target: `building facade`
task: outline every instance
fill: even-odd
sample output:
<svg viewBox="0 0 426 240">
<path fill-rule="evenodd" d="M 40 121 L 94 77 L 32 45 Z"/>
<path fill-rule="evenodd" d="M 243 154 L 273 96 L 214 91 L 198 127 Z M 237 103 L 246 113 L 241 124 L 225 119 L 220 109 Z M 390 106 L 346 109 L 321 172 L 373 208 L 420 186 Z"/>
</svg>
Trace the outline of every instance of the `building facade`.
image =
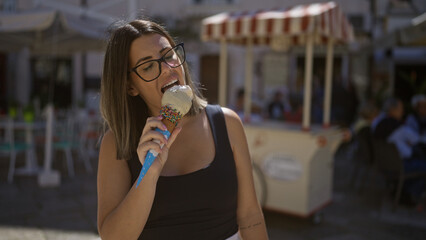
<svg viewBox="0 0 426 240">
<path fill-rule="evenodd" d="M 293 1 L 273 0 L 258 1 L 254 0 L 146 0 L 142 1 L 130 0 L 105 1 L 99 0 L 4 0 L 0 4 L 3 15 L 45 10 L 47 9 L 59 11 L 69 15 L 96 20 L 101 27 L 120 19 L 130 19 L 145 17 L 162 22 L 179 41 L 184 41 L 193 78 L 205 89 L 204 93 L 210 102 L 217 102 L 218 89 L 219 45 L 215 43 L 203 43 L 200 39 L 201 19 L 221 12 L 263 9 L 284 8 L 296 5 L 312 3 L 306 0 Z M 362 101 L 380 94 L 389 95 L 398 94 L 395 87 L 401 84 L 397 74 L 421 70 L 425 64 L 423 55 L 425 51 L 422 47 L 414 49 L 389 45 L 381 48 L 373 45 L 374 41 L 394 30 L 409 24 L 412 18 L 426 11 L 426 2 L 419 0 L 372 0 L 366 1 L 336 0 L 354 27 L 356 40 L 351 45 L 335 49 L 335 65 L 334 78 L 343 88 L 354 90 L 358 99 Z M 35 100 L 45 104 L 47 98 L 50 75 L 55 75 L 55 100 L 59 107 L 68 107 L 82 104 L 92 108 L 97 108 L 97 97 L 102 68 L 103 49 L 96 48 L 59 54 L 50 52 L 36 53 L 30 46 L 16 51 L 0 51 L 0 78 L 1 106 L 4 110 L 12 101 L 25 105 L 31 104 Z M 256 47 L 254 53 L 253 100 L 263 107 L 274 91 L 278 89 L 289 94 L 300 90 L 300 83 L 304 60 L 304 47 L 298 47 L 282 52 L 277 52 L 265 47 Z M 243 46 L 229 46 L 228 65 L 228 84 L 227 105 L 234 105 L 237 91 L 244 86 L 245 51 Z M 318 86 L 322 84 L 325 48 L 319 47 L 315 49 L 314 72 Z M 407 66 L 407 57 L 415 68 Z M 30 72 L 22 72 L 23 68 Z"/>
</svg>

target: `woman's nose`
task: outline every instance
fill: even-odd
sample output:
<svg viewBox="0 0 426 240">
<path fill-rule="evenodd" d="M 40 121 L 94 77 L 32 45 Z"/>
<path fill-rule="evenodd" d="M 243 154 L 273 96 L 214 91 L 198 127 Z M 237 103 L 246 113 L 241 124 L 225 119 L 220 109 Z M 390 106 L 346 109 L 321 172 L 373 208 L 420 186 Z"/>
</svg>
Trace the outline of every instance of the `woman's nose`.
<svg viewBox="0 0 426 240">
<path fill-rule="evenodd" d="M 169 72 L 172 68 L 172 67 L 168 65 L 165 61 L 162 61 L 161 64 L 162 64 L 161 69 L 161 74 L 163 74 L 163 72 Z"/>
</svg>

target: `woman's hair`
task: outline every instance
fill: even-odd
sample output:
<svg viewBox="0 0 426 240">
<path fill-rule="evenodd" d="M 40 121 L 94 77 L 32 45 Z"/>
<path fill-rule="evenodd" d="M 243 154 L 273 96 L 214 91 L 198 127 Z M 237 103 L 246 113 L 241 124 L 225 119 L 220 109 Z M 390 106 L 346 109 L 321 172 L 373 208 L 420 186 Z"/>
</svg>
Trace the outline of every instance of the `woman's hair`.
<svg viewBox="0 0 426 240">
<path fill-rule="evenodd" d="M 108 41 L 104 61 L 103 71 L 101 83 L 100 109 L 104 122 L 105 129 L 109 128 L 112 132 L 115 138 L 117 150 L 117 159 L 129 159 L 135 156 L 140 137 L 146 121 L 149 116 L 149 111 L 147 106 L 143 99 L 139 96 L 130 96 L 127 91 L 129 81 L 131 81 L 129 72 L 130 64 L 129 57 L 130 47 L 133 41 L 139 37 L 154 34 L 158 34 L 167 38 L 173 48 L 177 44 L 165 29 L 158 24 L 148 20 L 135 20 L 131 22 L 122 24 L 112 30 Z M 193 103 L 188 115 L 192 116 L 200 112 L 206 106 L 206 102 L 192 81 L 186 61 L 183 65 L 185 73 L 185 81 L 191 88 L 194 93 L 194 98 Z"/>
</svg>

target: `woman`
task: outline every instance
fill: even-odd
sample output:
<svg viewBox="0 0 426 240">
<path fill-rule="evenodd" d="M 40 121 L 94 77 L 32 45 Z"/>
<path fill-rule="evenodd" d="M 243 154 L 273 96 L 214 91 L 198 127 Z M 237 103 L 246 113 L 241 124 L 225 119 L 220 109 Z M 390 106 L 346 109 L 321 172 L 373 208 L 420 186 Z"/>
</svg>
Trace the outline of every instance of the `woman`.
<svg viewBox="0 0 426 240">
<path fill-rule="evenodd" d="M 109 129 L 104 135 L 100 149 L 98 175 L 98 229 L 102 239 L 237 239 L 267 239 L 266 228 L 261 210 L 255 196 L 250 158 L 246 140 L 241 122 L 234 111 L 216 106 L 207 105 L 192 82 L 186 65 L 183 44 L 176 44 L 167 32 L 159 25 L 150 21 L 136 20 L 116 28 L 112 33 L 107 46 L 101 88 L 101 112 Z M 165 129 L 160 117 L 161 97 L 166 88 L 176 84 L 189 86 L 193 89 L 195 97 L 190 112 L 184 116 L 168 140 L 153 129 L 157 128 Z M 136 181 L 145 156 L 151 148 L 160 153 L 137 188 Z M 169 60 L 177 58 L 181 61 L 181 65 L 171 64 Z M 165 144 L 162 149 L 159 144 Z"/>
</svg>

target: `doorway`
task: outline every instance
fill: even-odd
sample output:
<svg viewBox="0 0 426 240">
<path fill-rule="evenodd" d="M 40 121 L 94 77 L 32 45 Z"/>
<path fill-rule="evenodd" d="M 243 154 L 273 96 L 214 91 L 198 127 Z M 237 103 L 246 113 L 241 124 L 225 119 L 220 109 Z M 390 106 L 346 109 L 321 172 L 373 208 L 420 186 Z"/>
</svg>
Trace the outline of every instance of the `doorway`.
<svg viewBox="0 0 426 240">
<path fill-rule="evenodd" d="M 411 97 L 417 94 L 426 94 L 426 64 L 397 64 L 395 67 L 394 77 L 395 81 L 393 89 L 394 89 L 393 96 L 402 100 L 406 106 L 408 110 L 410 107 Z"/>
<path fill-rule="evenodd" d="M 207 98 L 208 102 L 212 104 L 218 104 L 218 92 L 219 70 L 219 55 L 205 55 L 201 57 L 201 71 L 200 75 L 201 91 L 204 97 Z"/>
<path fill-rule="evenodd" d="M 40 99 L 41 107 L 43 107 L 47 104 L 49 100 L 54 102 L 56 108 L 67 108 L 71 106 L 72 86 L 72 63 L 70 58 L 37 57 L 37 58 L 32 59 L 32 68 L 34 85 L 33 85 L 31 97 L 32 99 L 36 98 Z"/>
</svg>

